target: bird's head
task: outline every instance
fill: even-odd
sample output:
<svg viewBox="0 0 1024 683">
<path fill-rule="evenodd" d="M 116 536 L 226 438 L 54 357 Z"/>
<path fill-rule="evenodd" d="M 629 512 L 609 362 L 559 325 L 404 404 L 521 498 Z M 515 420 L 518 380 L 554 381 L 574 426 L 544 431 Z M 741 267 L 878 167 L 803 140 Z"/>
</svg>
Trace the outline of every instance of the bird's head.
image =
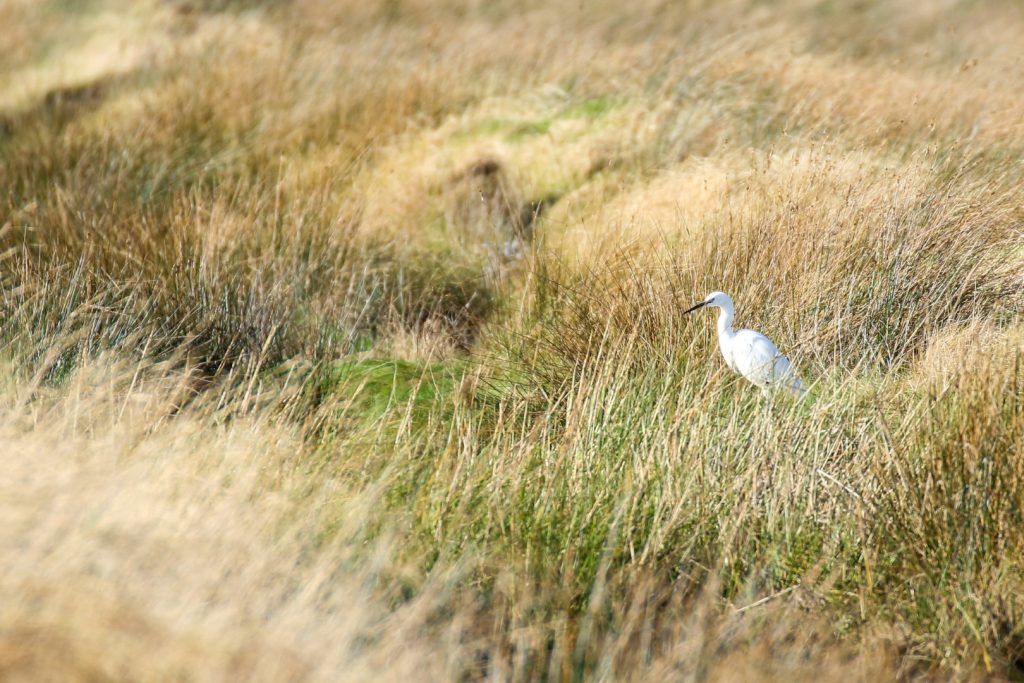
<svg viewBox="0 0 1024 683">
<path fill-rule="evenodd" d="M 725 293 L 720 291 L 715 291 L 706 296 L 704 300 L 697 303 L 683 313 L 688 313 L 706 307 L 717 307 L 731 312 L 735 309 L 731 297 Z"/>
</svg>

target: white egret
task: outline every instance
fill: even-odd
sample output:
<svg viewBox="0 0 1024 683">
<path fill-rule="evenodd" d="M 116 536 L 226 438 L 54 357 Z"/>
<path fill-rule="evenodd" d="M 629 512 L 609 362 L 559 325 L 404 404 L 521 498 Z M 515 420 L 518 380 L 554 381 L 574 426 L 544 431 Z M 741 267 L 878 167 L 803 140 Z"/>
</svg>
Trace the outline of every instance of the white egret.
<svg viewBox="0 0 1024 683">
<path fill-rule="evenodd" d="M 769 338 L 759 332 L 748 329 L 734 330 L 732 326 L 735 311 L 732 299 L 725 293 L 717 291 L 711 293 L 702 301 L 689 308 L 685 314 L 704 307 L 716 307 L 720 309 L 717 325 L 719 347 L 728 367 L 762 389 L 766 394 L 773 389 L 781 388 L 801 397 L 806 391 L 803 384 L 793 369 L 790 362 Z"/>
</svg>

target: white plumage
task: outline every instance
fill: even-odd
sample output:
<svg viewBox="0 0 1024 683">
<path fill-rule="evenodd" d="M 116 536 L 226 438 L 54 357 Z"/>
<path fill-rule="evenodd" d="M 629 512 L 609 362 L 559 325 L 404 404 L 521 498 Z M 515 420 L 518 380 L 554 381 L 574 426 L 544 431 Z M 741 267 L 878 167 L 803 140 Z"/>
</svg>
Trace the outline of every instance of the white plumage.
<svg viewBox="0 0 1024 683">
<path fill-rule="evenodd" d="M 793 369 L 790 362 L 769 338 L 759 332 L 747 329 L 733 330 L 734 304 L 727 294 L 715 291 L 686 311 L 688 313 L 703 307 L 716 307 L 720 309 L 717 327 L 720 350 L 728 367 L 759 387 L 766 393 L 773 389 L 783 388 L 800 397 L 806 391 L 803 384 Z"/>
</svg>

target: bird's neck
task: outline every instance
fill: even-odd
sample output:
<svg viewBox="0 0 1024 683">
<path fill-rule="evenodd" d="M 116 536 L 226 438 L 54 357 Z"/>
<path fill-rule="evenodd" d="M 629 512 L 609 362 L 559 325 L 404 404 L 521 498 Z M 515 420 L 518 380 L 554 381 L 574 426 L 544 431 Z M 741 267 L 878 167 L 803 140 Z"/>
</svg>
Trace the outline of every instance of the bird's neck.
<svg viewBox="0 0 1024 683">
<path fill-rule="evenodd" d="M 730 338 L 734 333 L 732 324 L 733 322 L 733 312 L 723 308 L 721 309 L 718 317 L 717 326 L 719 336 L 723 338 Z"/>
</svg>

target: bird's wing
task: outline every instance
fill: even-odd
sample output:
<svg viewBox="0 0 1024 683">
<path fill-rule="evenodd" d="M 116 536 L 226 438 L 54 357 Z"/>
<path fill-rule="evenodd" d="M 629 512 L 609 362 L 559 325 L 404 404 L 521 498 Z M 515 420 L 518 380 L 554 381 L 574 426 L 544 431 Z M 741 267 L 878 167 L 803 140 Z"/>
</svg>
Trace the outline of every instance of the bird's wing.
<svg viewBox="0 0 1024 683">
<path fill-rule="evenodd" d="M 790 362 L 778 349 L 774 343 L 764 335 L 752 330 L 741 330 L 736 334 L 733 358 L 740 373 L 750 381 L 765 389 L 773 385 L 780 385 L 800 391 L 802 386 L 792 369 Z"/>
<path fill-rule="evenodd" d="M 761 333 L 747 329 L 738 331 L 734 339 L 733 359 L 739 372 L 750 381 L 762 387 L 766 387 L 772 383 L 776 360 L 781 355 L 774 343 Z"/>
<path fill-rule="evenodd" d="M 773 383 L 778 386 L 786 389 L 798 397 L 803 395 L 806 391 L 803 383 L 792 367 L 788 358 L 780 353 L 775 362 L 773 369 Z"/>
</svg>

